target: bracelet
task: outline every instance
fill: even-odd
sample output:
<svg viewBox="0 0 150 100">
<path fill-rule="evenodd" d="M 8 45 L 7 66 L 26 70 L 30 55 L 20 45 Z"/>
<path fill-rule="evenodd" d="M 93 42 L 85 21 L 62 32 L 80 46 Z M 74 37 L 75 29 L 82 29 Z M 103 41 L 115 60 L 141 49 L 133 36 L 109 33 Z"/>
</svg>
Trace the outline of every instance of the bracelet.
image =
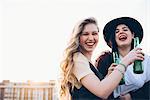
<svg viewBox="0 0 150 100">
<path fill-rule="evenodd" d="M 125 72 L 127 68 L 127 66 L 125 64 L 121 63 L 118 64 L 121 65 L 125 68 Z"/>
<path fill-rule="evenodd" d="M 114 69 L 118 71 L 124 76 L 124 71 L 120 70 L 122 69 L 116 68 Z"/>
</svg>

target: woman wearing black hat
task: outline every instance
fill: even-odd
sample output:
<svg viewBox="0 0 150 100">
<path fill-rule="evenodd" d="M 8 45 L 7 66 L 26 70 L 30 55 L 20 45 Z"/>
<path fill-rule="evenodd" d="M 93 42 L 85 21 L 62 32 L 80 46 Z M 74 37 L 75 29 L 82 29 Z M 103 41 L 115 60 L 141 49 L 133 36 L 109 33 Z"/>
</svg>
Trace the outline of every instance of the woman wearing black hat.
<svg viewBox="0 0 150 100">
<path fill-rule="evenodd" d="M 97 67 L 101 74 L 102 73 L 105 77 L 109 71 L 113 69 L 112 67 L 109 68 L 110 65 L 115 62 L 116 63 L 114 60 L 115 56 L 120 60 L 130 52 L 134 47 L 134 40 L 137 36 L 139 39 L 139 44 L 142 40 L 143 36 L 143 30 L 141 24 L 136 20 L 130 17 L 121 17 L 112 20 L 106 24 L 103 30 L 104 39 L 109 47 L 112 48 L 112 52 L 108 52 L 102 55 L 96 60 L 97 62 Z M 120 85 L 114 90 L 113 94 L 113 98 L 121 97 L 122 98 L 126 96 L 130 97 L 133 99 L 149 99 L 150 81 L 150 58 L 148 55 L 144 55 L 144 59 L 142 62 L 142 68 L 143 72 L 139 74 L 137 74 L 133 71 L 134 69 L 133 67 L 134 63 L 132 63 L 128 66 L 127 70 L 124 75 L 123 82 L 124 80 L 124 83 Z M 126 95 L 125 94 L 129 93 L 130 91 L 130 94 Z M 120 61 L 116 62 L 119 63 L 119 62 Z"/>
</svg>

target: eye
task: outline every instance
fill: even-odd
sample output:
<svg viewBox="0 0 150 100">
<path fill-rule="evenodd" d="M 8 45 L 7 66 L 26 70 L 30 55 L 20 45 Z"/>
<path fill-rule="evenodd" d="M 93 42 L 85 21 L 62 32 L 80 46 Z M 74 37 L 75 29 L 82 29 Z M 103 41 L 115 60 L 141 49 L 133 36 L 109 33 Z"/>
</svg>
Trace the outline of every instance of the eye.
<svg viewBox="0 0 150 100">
<path fill-rule="evenodd" d="M 92 35 L 98 35 L 98 32 L 93 32 Z"/>
<path fill-rule="evenodd" d="M 82 35 L 85 36 L 89 35 L 89 33 L 87 32 L 83 32 Z"/>
<path fill-rule="evenodd" d="M 128 31 L 128 29 L 123 29 L 123 31 Z"/>
<path fill-rule="evenodd" d="M 118 33 L 119 31 L 120 30 L 116 30 L 115 33 Z"/>
</svg>

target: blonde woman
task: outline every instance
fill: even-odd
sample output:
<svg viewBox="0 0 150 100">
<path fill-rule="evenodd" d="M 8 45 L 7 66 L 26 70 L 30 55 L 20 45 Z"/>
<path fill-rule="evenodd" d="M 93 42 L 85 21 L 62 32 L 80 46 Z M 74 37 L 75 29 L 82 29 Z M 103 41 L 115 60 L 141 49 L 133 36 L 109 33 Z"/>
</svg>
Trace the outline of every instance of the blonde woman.
<svg viewBox="0 0 150 100">
<path fill-rule="evenodd" d="M 124 74 L 127 66 L 131 63 L 136 60 L 143 60 L 143 56 L 140 48 L 137 48 L 133 50 L 127 55 L 123 58 L 120 64 L 116 66 L 114 71 L 107 77 L 103 79 L 102 75 L 98 71 L 96 67 L 92 64 L 91 60 L 92 54 L 94 50 L 97 45 L 99 38 L 99 30 L 96 19 L 94 18 L 88 18 L 81 21 L 74 27 L 70 41 L 67 48 L 65 50 L 64 60 L 62 61 L 61 66 L 62 73 L 61 82 L 60 99 L 70 100 L 68 99 L 77 100 L 94 100 L 107 99 L 108 97 L 118 85 Z"/>
</svg>

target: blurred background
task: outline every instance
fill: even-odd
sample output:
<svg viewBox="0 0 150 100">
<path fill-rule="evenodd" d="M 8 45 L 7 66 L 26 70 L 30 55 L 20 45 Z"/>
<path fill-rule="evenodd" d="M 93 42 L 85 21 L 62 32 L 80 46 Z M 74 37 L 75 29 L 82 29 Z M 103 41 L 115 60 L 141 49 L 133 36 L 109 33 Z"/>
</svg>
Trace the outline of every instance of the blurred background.
<svg viewBox="0 0 150 100">
<path fill-rule="evenodd" d="M 144 37 L 141 46 L 144 52 L 150 55 L 150 46 L 147 44 L 150 43 L 150 12 L 149 14 L 150 8 L 150 0 L 0 0 L 0 82 L 3 80 L 9 80 L 15 82 L 26 82 L 27 80 L 49 82 L 49 80 L 56 80 L 59 75 L 59 66 L 62 59 L 63 52 L 66 46 L 74 26 L 78 21 L 84 18 L 91 17 L 95 17 L 98 21 L 100 29 L 99 37 L 100 37 L 99 43 L 94 53 L 92 60 L 94 61 L 95 59 L 102 51 L 110 49 L 106 44 L 103 39 L 102 30 L 105 24 L 109 21 L 113 19 L 118 17 L 127 16 L 132 17 L 136 19 L 142 24 L 144 31 Z"/>
</svg>

